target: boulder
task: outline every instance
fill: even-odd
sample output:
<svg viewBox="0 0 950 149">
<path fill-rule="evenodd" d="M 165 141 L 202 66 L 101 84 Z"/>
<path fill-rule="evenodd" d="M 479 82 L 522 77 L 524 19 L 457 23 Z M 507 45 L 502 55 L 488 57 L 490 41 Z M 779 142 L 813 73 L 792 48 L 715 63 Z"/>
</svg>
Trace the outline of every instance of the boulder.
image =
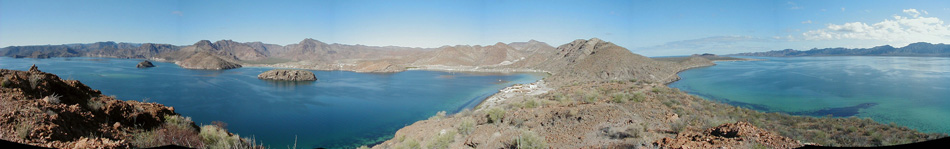
<svg viewBox="0 0 950 149">
<path fill-rule="evenodd" d="M 150 61 L 144 60 L 146 61 L 143 61 L 137 64 L 136 67 L 139 68 L 144 68 L 155 67 Z"/>
<path fill-rule="evenodd" d="M 303 70 L 281 69 L 277 69 L 273 70 L 267 71 L 258 75 L 259 79 L 269 80 L 292 81 L 316 81 L 317 79 L 313 73 L 314 72 Z"/>
</svg>

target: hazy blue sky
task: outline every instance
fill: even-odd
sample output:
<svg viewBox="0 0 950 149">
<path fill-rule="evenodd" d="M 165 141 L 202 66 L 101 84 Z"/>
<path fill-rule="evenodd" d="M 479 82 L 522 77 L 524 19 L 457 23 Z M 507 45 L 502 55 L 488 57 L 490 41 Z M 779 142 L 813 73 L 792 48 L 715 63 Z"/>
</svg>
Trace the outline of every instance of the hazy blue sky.
<svg viewBox="0 0 950 149">
<path fill-rule="evenodd" d="M 330 43 L 357 44 L 383 46 L 435 47 L 462 44 L 489 45 L 498 42 L 516 42 L 534 39 L 556 46 L 578 39 L 598 38 L 612 42 L 646 56 L 684 55 L 704 52 L 721 54 L 786 49 L 803 49 L 833 47 L 869 47 L 888 44 L 900 47 L 913 42 L 950 43 L 950 24 L 943 21 L 950 18 L 950 1 L 765 1 L 761 0 L 745 1 L 500 1 L 364 1 L 357 0 L 335 1 L 91 1 L 0 0 L 0 47 L 19 45 L 40 45 L 108 41 L 142 43 L 168 43 L 178 45 L 189 45 L 201 40 L 216 40 L 229 39 L 244 42 L 258 41 L 283 45 L 296 43 L 307 37 Z"/>
</svg>

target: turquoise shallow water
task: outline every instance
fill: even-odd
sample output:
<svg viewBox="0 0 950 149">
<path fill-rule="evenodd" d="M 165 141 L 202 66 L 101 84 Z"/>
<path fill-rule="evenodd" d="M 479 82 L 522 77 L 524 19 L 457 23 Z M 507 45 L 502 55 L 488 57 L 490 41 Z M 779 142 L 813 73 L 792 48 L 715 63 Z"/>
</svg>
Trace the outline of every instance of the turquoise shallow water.
<svg viewBox="0 0 950 149">
<path fill-rule="evenodd" d="M 183 69 L 171 63 L 153 62 L 157 67 L 145 69 L 140 69 L 133 67 L 142 60 L 98 58 L 19 59 L 0 57 L 0 69 L 27 70 L 31 64 L 36 64 L 40 70 L 56 74 L 62 78 L 77 80 L 108 95 L 116 95 L 119 99 L 155 102 L 175 107 L 177 113 L 192 117 L 196 123 L 210 124 L 214 120 L 228 123 L 228 130 L 245 136 L 252 136 L 272 148 L 282 148 L 293 144 L 296 135 L 298 147 L 354 148 L 360 145 L 373 143 L 391 138 L 399 128 L 429 117 L 440 111 L 456 112 L 460 110 L 473 107 L 486 97 L 507 86 L 518 83 L 529 83 L 541 79 L 542 74 L 457 73 L 430 71 L 408 71 L 397 73 L 358 73 L 343 71 L 313 71 L 320 80 L 310 83 L 291 83 L 259 80 L 255 76 L 272 68 L 243 68 L 227 70 L 193 70 Z"/>
<path fill-rule="evenodd" d="M 716 66 L 698 68 L 685 71 L 679 74 L 682 79 L 669 85 L 670 86 L 708 99 L 767 112 L 782 112 L 798 115 L 821 116 L 832 115 L 838 117 L 854 116 L 871 118 L 882 123 L 894 123 L 927 132 L 950 133 L 950 76 L 950 58 L 928 57 L 854 57 L 803 57 L 785 58 L 753 57 L 767 61 L 756 61 L 717 62 Z"/>
</svg>

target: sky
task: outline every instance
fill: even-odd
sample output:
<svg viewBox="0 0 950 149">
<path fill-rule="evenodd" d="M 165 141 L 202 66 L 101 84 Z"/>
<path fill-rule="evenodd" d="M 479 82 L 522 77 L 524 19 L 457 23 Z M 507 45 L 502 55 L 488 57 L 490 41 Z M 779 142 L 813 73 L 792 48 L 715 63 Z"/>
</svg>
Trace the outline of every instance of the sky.
<svg viewBox="0 0 950 149">
<path fill-rule="evenodd" d="M 298 43 L 307 37 L 330 43 L 433 48 L 448 45 L 485 45 L 536 40 L 556 46 L 578 39 L 600 38 L 646 56 L 666 56 L 702 53 L 726 54 L 787 49 L 803 50 L 834 47 L 863 48 L 885 45 L 900 47 L 916 42 L 950 43 L 950 24 L 943 21 L 950 18 L 950 1 L 773 1 L 761 0 L 739 1 L 690 1 L 668 0 L 606 1 L 554 0 L 537 1 L 525 0 L 446 1 L 438 0 L 400 1 L 366 0 L 324 1 L 200 1 L 179 0 L 99 1 L 0 0 L 0 47 L 14 46 L 83 43 L 106 41 L 138 43 L 165 43 L 177 45 L 190 45 L 200 40 L 233 40 L 241 42 L 258 41 L 282 45 Z"/>
</svg>

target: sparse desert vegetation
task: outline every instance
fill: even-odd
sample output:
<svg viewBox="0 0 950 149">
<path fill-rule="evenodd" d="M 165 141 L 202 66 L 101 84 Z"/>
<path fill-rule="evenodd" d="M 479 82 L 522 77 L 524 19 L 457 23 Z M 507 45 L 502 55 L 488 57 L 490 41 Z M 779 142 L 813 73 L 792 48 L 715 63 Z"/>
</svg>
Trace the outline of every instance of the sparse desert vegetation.
<svg viewBox="0 0 950 149">
<path fill-rule="evenodd" d="M 570 148 L 597 147 L 659 147 L 665 144 L 659 143 L 664 138 L 673 138 L 682 133 L 694 133 L 725 124 L 744 122 L 775 134 L 806 143 L 811 143 L 829 146 L 879 146 L 923 141 L 947 136 L 944 134 L 933 134 L 923 133 L 895 125 L 880 124 L 869 119 L 851 118 L 820 118 L 773 113 L 765 113 L 706 100 L 660 84 L 624 81 L 579 83 L 559 88 L 553 91 L 536 97 L 541 103 L 550 102 L 542 108 L 525 108 L 521 106 L 512 106 L 511 103 L 522 103 L 533 98 L 514 98 L 501 105 L 492 107 L 483 107 L 474 111 L 468 116 L 455 115 L 439 120 L 424 120 L 397 131 L 398 138 L 373 147 L 378 148 L 405 146 L 404 143 L 415 143 L 404 139 L 425 140 L 437 140 L 439 130 L 459 130 L 460 137 L 450 143 L 449 147 L 472 147 L 481 148 L 512 147 L 510 148 L 528 147 L 538 144 Z M 782 148 L 780 144 L 764 145 L 761 139 L 753 139 L 742 145 L 732 146 L 737 148 L 750 147 Z M 611 97 L 611 100 L 594 100 L 594 102 L 583 102 L 590 96 Z M 581 97 L 571 102 L 565 102 L 565 97 Z M 615 102 L 622 99 L 626 102 Z M 469 134 L 464 133 L 472 128 Z M 422 144 L 432 144 L 426 141 Z"/>
<path fill-rule="evenodd" d="M 0 75 L 8 78 L 6 86 L 0 89 L 0 117 L 4 117 L 0 124 L 0 139 L 33 145 L 60 148 L 134 148 L 173 145 L 196 148 L 262 148 L 252 139 L 242 138 L 215 125 L 207 125 L 200 128 L 187 117 L 183 117 L 173 112 L 172 108 L 160 104 L 118 100 L 113 96 L 102 95 L 98 90 L 94 90 L 75 80 L 63 80 L 52 74 L 42 72 L 34 67 L 29 71 L 0 70 Z"/>
</svg>

